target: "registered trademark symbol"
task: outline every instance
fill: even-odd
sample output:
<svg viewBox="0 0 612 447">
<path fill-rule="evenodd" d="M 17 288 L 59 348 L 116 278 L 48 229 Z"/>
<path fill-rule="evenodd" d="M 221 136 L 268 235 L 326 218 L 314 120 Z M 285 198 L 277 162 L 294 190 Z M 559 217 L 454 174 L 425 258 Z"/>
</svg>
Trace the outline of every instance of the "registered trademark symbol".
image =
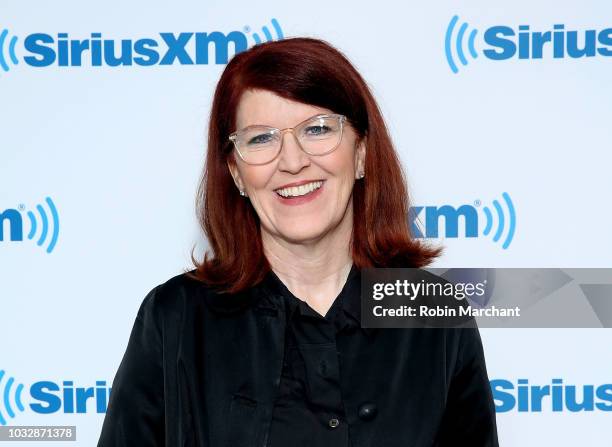
<svg viewBox="0 0 612 447">
<path fill-rule="evenodd" d="M 21 211 L 25 210 L 25 205 L 23 204 L 19 204 L 18 207 L 19 210 Z"/>
<path fill-rule="evenodd" d="M 481 205 L 481 201 L 480 199 L 476 199 L 474 202 L 474 206 L 477 207 L 479 207 Z"/>
<path fill-rule="evenodd" d="M 244 32 L 247 33 L 251 31 L 250 27 L 247 24 L 244 28 Z"/>
</svg>

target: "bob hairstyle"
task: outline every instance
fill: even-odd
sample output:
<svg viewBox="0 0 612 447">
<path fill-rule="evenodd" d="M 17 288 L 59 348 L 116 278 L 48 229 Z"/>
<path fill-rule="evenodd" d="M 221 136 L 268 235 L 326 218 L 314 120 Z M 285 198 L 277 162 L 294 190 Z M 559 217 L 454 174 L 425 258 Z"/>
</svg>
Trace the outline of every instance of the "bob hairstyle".
<svg viewBox="0 0 612 447">
<path fill-rule="evenodd" d="M 230 60 L 222 74 L 215 90 L 209 122 L 207 158 L 196 195 L 196 210 L 199 222 L 208 240 L 214 256 L 205 253 L 203 262 L 199 262 L 190 254 L 196 269 L 186 275 L 217 288 L 222 293 L 237 293 L 260 282 L 271 268 L 263 252 L 259 219 L 250 201 L 239 194 L 226 163 L 235 163 L 233 147 L 227 136 L 235 130 L 237 108 L 242 94 L 249 89 L 267 90 L 289 100 L 325 108 L 346 116 L 357 135 L 358 141 L 364 139 L 366 147 L 365 167 L 366 177 L 353 185 L 353 227 L 351 245 L 352 258 L 357 268 L 378 267 L 423 267 L 441 254 L 442 248 L 433 248 L 412 237 L 408 221 L 409 199 L 404 175 L 381 113 L 365 81 L 345 56 L 326 41 L 312 38 L 298 37 L 258 44 L 246 51 L 237 54 Z"/>
</svg>

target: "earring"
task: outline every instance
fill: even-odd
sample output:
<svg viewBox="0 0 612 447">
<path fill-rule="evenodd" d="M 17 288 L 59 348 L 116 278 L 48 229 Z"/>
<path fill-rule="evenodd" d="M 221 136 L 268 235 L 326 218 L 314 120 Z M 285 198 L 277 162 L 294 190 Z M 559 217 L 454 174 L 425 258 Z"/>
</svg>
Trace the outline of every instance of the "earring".
<svg viewBox="0 0 612 447">
<path fill-rule="evenodd" d="M 245 197 L 248 195 L 244 192 L 246 191 L 240 190 L 240 195 L 244 197 Z"/>
<path fill-rule="evenodd" d="M 359 177 L 360 179 L 365 177 L 365 173 L 363 171 L 359 173 Z"/>
</svg>

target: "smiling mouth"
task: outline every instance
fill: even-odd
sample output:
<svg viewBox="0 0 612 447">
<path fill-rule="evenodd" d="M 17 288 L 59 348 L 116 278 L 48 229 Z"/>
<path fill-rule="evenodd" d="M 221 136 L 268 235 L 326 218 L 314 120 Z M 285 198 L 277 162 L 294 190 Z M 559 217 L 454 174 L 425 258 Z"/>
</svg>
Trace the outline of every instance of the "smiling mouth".
<svg viewBox="0 0 612 447">
<path fill-rule="evenodd" d="M 274 191 L 279 195 L 284 198 L 288 199 L 306 196 L 310 194 L 319 189 L 322 185 L 324 181 L 317 181 L 294 187 L 282 188 Z"/>
</svg>

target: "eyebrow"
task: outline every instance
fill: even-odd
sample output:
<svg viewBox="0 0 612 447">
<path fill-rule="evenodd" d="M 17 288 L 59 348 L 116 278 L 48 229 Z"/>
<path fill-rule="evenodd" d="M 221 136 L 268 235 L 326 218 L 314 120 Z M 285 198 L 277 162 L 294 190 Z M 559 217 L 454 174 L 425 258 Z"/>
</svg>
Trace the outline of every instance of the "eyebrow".
<svg viewBox="0 0 612 447">
<path fill-rule="evenodd" d="M 335 113 L 331 112 L 320 112 L 309 116 L 303 119 L 297 123 L 292 126 L 290 126 L 290 128 L 295 127 L 300 124 L 310 119 L 320 115 L 331 115 Z M 237 128 L 241 130 L 247 128 L 256 126 L 271 127 L 277 129 L 282 129 L 279 127 L 268 124 L 261 124 L 257 123 L 259 124 L 250 124 L 245 126 L 239 127 Z"/>
</svg>

